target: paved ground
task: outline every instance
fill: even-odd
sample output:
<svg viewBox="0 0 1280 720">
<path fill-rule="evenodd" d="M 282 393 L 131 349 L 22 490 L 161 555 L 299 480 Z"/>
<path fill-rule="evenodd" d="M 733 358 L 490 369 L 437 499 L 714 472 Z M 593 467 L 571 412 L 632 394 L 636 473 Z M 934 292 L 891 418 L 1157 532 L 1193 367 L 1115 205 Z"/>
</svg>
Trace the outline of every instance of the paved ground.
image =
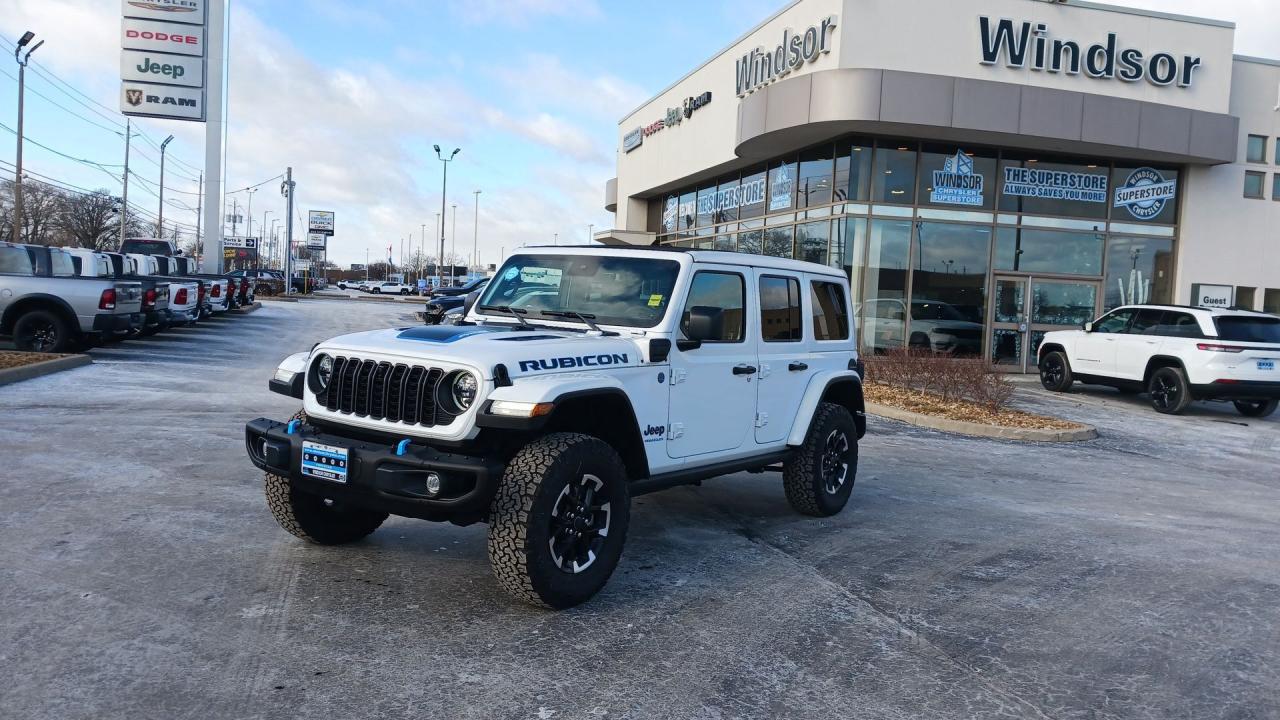
<svg viewBox="0 0 1280 720">
<path fill-rule="evenodd" d="M 1039 446 L 960 438 L 872 419 L 852 504 L 841 516 L 821 522 L 789 511 L 776 475 L 741 475 L 638 499 L 623 565 L 597 602 L 557 615 L 510 602 L 489 577 L 482 525 L 465 528 L 394 519 L 364 543 L 335 550 L 305 546 L 274 526 L 262 499 L 259 477 L 242 453 L 242 422 L 257 415 L 286 417 L 295 403 L 265 390 L 277 359 L 336 332 L 408 321 L 408 309 L 372 302 L 269 303 L 252 315 L 94 352 L 94 366 L 0 389 L 0 547 L 0 716 L 18 718 L 776 718 L 1274 718 L 1280 716 L 1280 421 L 1248 422 L 1222 410 L 1198 408 L 1184 418 L 1157 417 L 1139 402 L 1102 390 L 1057 397 L 1028 390 L 1023 403 L 1097 424 L 1104 437 L 1084 444 Z"/>
</svg>

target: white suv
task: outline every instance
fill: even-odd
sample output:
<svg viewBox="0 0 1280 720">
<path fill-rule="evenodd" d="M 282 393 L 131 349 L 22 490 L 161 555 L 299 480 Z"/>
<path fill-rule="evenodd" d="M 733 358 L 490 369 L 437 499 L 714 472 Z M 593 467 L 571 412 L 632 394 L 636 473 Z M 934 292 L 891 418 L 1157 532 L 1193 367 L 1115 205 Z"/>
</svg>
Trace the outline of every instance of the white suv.
<svg viewBox="0 0 1280 720">
<path fill-rule="evenodd" d="M 507 260 L 483 293 L 469 294 L 465 320 L 454 326 L 400 327 L 332 338 L 281 363 L 269 387 L 301 400 L 304 411 L 285 423 L 259 417 L 246 425 L 246 448 L 253 463 L 266 472 L 267 501 L 277 521 L 293 535 L 321 545 L 354 542 L 374 531 L 390 514 L 460 524 L 488 522 L 490 562 L 501 585 L 519 598 L 558 609 L 585 601 L 603 586 L 621 556 L 633 496 L 741 471 L 781 470 L 785 496 L 799 513 L 826 517 L 842 510 L 850 496 L 857 468 L 857 444 L 866 424 L 847 279 L 839 269 L 768 256 L 704 251 L 559 247 L 523 249 Z"/>
<path fill-rule="evenodd" d="M 1248 311 L 1157 305 L 1122 306 L 1077 330 L 1047 332 L 1037 354 L 1042 385 L 1051 391 L 1066 392 L 1075 381 L 1112 386 L 1124 391 L 1149 393 L 1154 410 L 1168 414 L 1181 413 L 1192 400 L 1232 400 L 1241 415 L 1264 418 L 1276 410 L 1280 397 L 1280 316 Z"/>
</svg>

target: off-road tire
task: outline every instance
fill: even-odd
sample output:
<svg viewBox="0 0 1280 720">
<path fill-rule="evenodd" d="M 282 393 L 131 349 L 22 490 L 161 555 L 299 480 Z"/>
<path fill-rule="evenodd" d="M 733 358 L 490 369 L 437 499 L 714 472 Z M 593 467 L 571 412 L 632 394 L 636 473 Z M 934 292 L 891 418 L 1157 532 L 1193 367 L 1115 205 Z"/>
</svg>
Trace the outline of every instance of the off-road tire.
<svg viewBox="0 0 1280 720">
<path fill-rule="evenodd" d="M 517 598 L 539 607 L 562 609 L 575 606 L 591 598 L 604 586 L 620 560 L 628 526 L 630 497 L 626 469 L 614 449 L 600 439 L 578 433 L 555 433 L 530 441 L 509 461 L 490 509 L 488 548 L 493 573 L 503 589 Z M 602 492 L 607 488 L 610 510 L 607 536 L 594 560 L 578 573 L 570 573 L 557 566 L 550 550 L 552 514 L 565 486 L 580 479 L 588 473 L 603 481 Z"/>
<path fill-rule="evenodd" d="M 339 545 L 358 541 L 375 531 L 387 518 L 389 514 L 343 504 L 337 500 L 329 501 L 319 495 L 295 489 L 288 478 L 270 473 L 265 473 L 265 493 L 270 511 L 280 526 L 293 535 L 309 542 L 321 545 Z M 306 421 L 305 412 L 299 411 L 291 419 Z"/>
<path fill-rule="evenodd" d="M 1158 368 L 1153 372 L 1148 382 L 1148 391 L 1151 397 L 1152 406 L 1158 413 L 1174 415 L 1182 413 L 1192 400 L 1190 386 L 1184 371 L 1180 367 L 1167 366 Z"/>
<path fill-rule="evenodd" d="M 17 350 L 57 353 L 67 352 L 72 347 L 74 340 L 72 331 L 67 322 L 57 313 L 46 310 L 33 310 L 22 315 L 14 325 L 13 341 Z M 45 341 L 35 336 L 36 332 L 51 333 L 51 345 L 44 345 Z"/>
<path fill-rule="evenodd" d="M 1274 399 L 1269 400 L 1251 401 L 1233 401 L 1238 412 L 1245 417 L 1258 418 L 1266 418 L 1273 414 L 1280 405 L 1280 400 Z"/>
<path fill-rule="evenodd" d="M 822 402 L 816 410 L 804 442 L 784 465 L 783 481 L 786 497 L 793 508 L 800 513 L 817 517 L 826 517 L 839 513 L 848 501 L 856 478 L 858 455 L 856 424 L 850 412 L 840 404 Z M 828 439 L 833 438 L 833 433 L 843 433 L 848 447 L 843 457 L 847 465 L 844 478 L 835 492 L 829 492 L 823 471 Z"/>
<path fill-rule="evenodd" d="M 1074 380 L 1068 359 L 1063 352 L 1055 350 L 1045 354 L 1038 364 L 1040 378 L 1043 388 L 1053 392 L 1067 392 L 1072 387 Z"/>
</svg>

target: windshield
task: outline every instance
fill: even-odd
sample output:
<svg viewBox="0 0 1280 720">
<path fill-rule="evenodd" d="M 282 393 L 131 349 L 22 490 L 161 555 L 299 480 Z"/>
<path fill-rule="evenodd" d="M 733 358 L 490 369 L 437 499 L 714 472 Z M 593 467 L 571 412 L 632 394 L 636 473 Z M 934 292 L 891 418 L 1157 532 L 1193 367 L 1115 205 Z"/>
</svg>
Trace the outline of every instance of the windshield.
<svg viewBox="0 0 1280 720">
<path fill-rule="evenodd" d="M 650 258 L 590 255 L 515 255 L 507 260 L 487 287 L 478 306 L 507 306 L 526 309 L 530 320 L 542 317 L 563 320 L 558 314 L 567 311 L 593 316 L 596 323 L 632 327 L 652 327 L 660 322 L 665 313 L 679 270 L 678 262 Z"/>
<path fill-rule="evenodd" d="M 1234 341 L 1253 342 L 1280 343 L 1280 317 L 1220 316 L 1215 318 L 1218 334 L 1221 339 Z"/>
<path fill-rule="evenodd" d="M 160 240 L 148 240 L 130 239 L 125 241 L 120 252 L 145 254 L 150 255 L 169 255 L 171 251 L 171 246 L 168 241 Z"/>
</svg>

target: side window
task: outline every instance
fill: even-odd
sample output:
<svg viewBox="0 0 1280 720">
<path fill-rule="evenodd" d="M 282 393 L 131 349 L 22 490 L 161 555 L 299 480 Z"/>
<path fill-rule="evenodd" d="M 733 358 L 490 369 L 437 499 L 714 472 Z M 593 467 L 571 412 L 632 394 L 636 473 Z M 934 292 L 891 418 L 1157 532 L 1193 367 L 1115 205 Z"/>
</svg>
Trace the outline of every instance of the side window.
<svg viewBox="0 0 1280 720">
<path fill-rule="evenodd" d="M 832 282 L 814 281 L 811 284 L 811 300 L 813 308 L 813 331 L 814 339 L 819 341 L 830 340 L 845 340 L 849 338 L 849 317 L 841 284 Z"/>
<path fill-rule="evenodd" d="M 1161 324 L 1165 312 L 1161 310 L 1149 309 L 1141 309 L 1137 313 L 1131 326 L 1128 331 L 1129 334 L 1144 335 L 1154 335 L 1158 334 L 1158 328 Z"/>
<path fill-rule="evenodd" d="M 1156 333 L 1163 336 L 1197 338 L 1202 336 L 1202 331 L 1196 318 L 1188 313 L 1166 312 L 1161 325 Z"/>
<path fill-rule="evenodd" d="M 1135 312 L 1136 311 L 1130 309 L 1116 311 L 1095 322 L 1093 328 L 1094 332 L 1105 333 L 1117 333 L 1124 332 Z"/>
<path fill-rule="evenodd" d="M 686 338 L 706 342 L 743 342 L 745 338 L 745 281 L 742 275 L 735 273 L 708 271 L 700 271 L 694 276 L 682 316 L 680 328 Z"/>
<path fill-rule="evenodd" d="M 800 284 L 796 278 L 775 276 L 761 276 L 760 281 L 760 310 L 762 339 L 766 342 L 799 342 L 803 337 L 801 313 Z"/>
</svg>

